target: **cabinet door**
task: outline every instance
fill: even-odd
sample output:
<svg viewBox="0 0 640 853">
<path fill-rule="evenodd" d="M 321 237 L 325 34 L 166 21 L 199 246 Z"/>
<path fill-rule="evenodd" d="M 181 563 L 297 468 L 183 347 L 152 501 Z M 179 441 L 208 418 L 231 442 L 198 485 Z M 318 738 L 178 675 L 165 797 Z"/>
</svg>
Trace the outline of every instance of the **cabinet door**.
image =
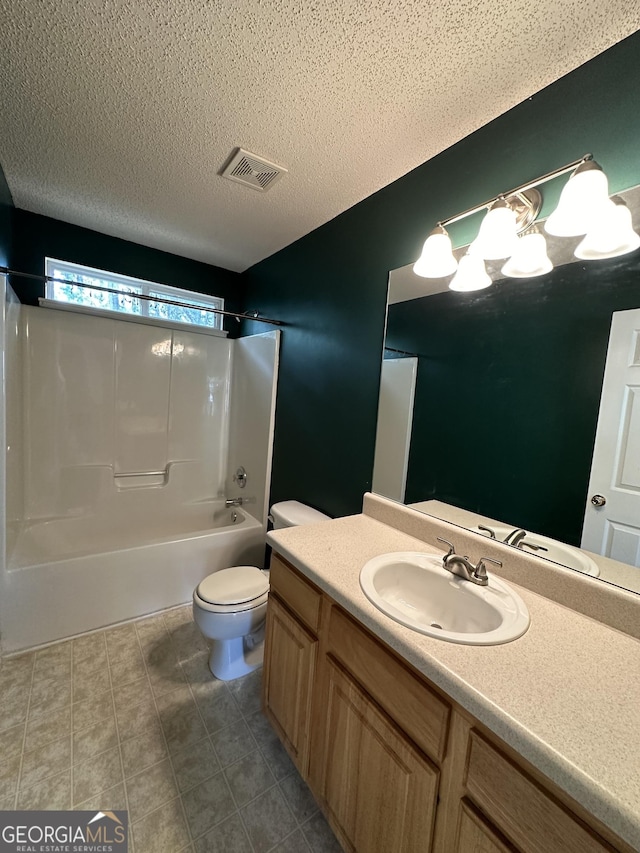
<svg viewBox="0 0 640 853">
<path fill-rule="evenodd" d="M 315 673 L 318 642 L 286 609 L 275 596 L 270 595 L 267 614 L 263 693 L 263 700 L 266 713 L 302 775 L 306 778 L 308 758 L 309 723 L 311 707 L 312 686 Z"/>
<path fill-rule="evenodd" d="M 501 840 L 498 836 L 480 817 L 473 809 L 462 803 L 460 807 L 459 821 L 455 853 L 514 853 L 514 848 Z"/>
<path fill-rule="evenodd" d="M 327 663 L 328 697 L 321 789 L 331 820 L 345 844 L 358 853 L 379 853 L 383 851 L 424 852 L 430 851 L 438 787 L 438 771 L 402 734 L 394 724 L 345 673 L 329 659 Z"/>
</svg>

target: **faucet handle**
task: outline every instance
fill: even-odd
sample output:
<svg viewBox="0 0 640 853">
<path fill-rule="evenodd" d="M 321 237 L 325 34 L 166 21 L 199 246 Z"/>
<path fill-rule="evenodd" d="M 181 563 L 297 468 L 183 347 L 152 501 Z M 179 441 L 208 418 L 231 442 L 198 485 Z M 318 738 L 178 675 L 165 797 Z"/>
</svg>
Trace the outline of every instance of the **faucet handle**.
<svg viewBox="0 0 640 853">
<path fill-rule="evenodd" d="M 437 536 L 437 541 L 438 541 L 449 546 L 449 552 L 444 556 L 443 561 L 448 557 L 455 553 L 455 547 L 452 543 L 447 540 Z"/>
<path fill-rule="evenodd" d="M 491 563 L 499 567 L 502 567 L 502 561 L 487 557 L 482 557 L 478 562 L 473 573 L 474 578 L 488 583 L 488 577 L 485 563 Z"/>
<path fill-rule="evenodd" d="M 517 546 L 519 549 L 524 551 L 525 546 L 532 549 L 535 552 L 543 551 L 547 553 L 549 548 L 529 542 L 525 539 L 522 539 Z"/>
<path fill-rule="evenodd" d="M 244 488 L 246 485 L 248 477 L 247 473 L 244 467 L 240 466 L 236 471 L 233 476 L 233 481 L 237 483 L 240 488 Z"/>
<path fill-rule="evenodd" d="M 478 525 L 478 530 L 481 531 L 486 532 L 490 534 L 490 538 L 494 540 L 497 538 L 494 530 L 489 527 L 482 525 Z"/>
</svg>

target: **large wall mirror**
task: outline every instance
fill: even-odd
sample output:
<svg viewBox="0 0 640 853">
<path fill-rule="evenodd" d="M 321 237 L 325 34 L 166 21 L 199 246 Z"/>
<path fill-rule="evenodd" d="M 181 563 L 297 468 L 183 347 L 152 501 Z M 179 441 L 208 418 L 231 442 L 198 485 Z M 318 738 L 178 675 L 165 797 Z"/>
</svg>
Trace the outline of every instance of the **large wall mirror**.
<svg viewBox="0 0 640 853">
<path fill-rule="evenodd" d="M 485 290 L 465 294 L 449 291 L 447 279 L 423 279 L 413 274 L 411 265 L 391 272 L 373 491 L 476 531 L 481 523 L 501 539 L 521 527 L 511 538 L 518 547 L 640 593 L 640 504 L 630 516 L 621 516 L 612 499 L 613 489 L 640 500 L 640 377 L 626 377 L 622 407 L 603 402 L 613 462 L 611 471 L 600 470 L 596 493 L 590 494 L 590 475 L 613 315 L 631 317 L 619 361 L 640 371 L 640 309 L 640 277 L 640 249 L 613 259 L 586 262 L 572 256 L 579 239 L 546 237 L 554 270 L 535 279 L 507 279 L 499 272 L 504 261 L 486 265 L 495 283 Z M 590 538 L 588 550 L 611 557 L 597 559 L 594 564 L 575 562 L 586 545 L 582 535 L 586 515 L 600 521 L 607 533 Z M 632 212 L 635 228 L 640 231 L 640 186 L 620 194 Z M 598 494 L 607 502 L 599 507 L 589 501 Z"/>
</svg>

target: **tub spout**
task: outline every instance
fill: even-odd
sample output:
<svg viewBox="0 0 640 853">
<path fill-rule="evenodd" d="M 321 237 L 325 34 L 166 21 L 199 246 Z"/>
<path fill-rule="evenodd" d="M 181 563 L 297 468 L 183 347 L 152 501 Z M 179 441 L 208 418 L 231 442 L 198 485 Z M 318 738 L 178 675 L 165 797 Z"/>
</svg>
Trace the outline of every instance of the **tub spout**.
<svg viewBox="0 0 640 853">
<path fill-rule="evenodd" d="M 225 500 L 225 507 L 229 508 L 235 506 L 240 507 L 244 505 L 257 502 L 255 497 L 238 497 L 236 498 L 229 498 Z"/>
</svg>

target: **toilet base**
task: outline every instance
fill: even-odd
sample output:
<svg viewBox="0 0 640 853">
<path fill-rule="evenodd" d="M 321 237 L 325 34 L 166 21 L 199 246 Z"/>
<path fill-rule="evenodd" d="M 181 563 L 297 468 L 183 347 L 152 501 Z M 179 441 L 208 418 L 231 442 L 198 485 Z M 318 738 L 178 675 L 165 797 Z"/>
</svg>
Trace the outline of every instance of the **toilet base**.
<svg viewBox="0 0 640 853">
<path fill-rule="evenodd" d="M 213 640 L 209 660 L 209 668 L 213 675 L 220 680 L 229 681 L 251 673 L 262 666 L 264 653 L 264 640 L 253 643 L 249 634 L 249 642 L 243 637 L 226 640 Z"/>
</svg>

